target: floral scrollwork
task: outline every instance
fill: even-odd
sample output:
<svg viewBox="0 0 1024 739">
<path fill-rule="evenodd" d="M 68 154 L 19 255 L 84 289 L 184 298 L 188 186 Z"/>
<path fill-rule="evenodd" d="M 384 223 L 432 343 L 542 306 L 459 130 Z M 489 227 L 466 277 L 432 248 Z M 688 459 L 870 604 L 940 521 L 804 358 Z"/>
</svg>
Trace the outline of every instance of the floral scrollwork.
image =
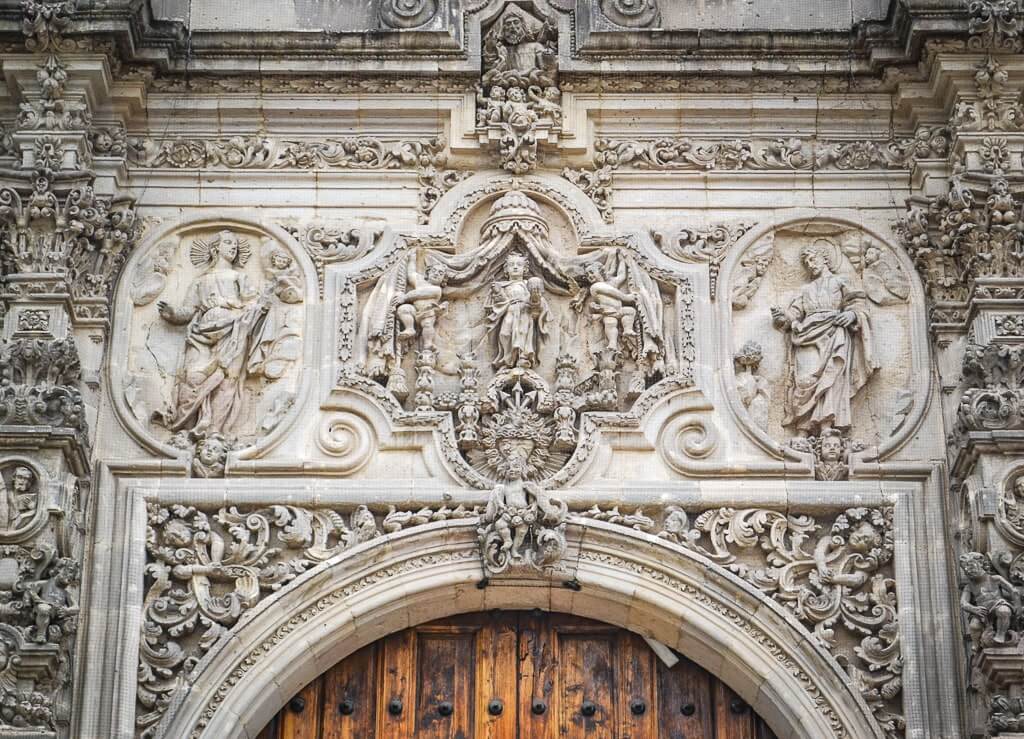
<svg viewBox="0 0 1024 739">
<path fill-rule="evenodd" d="M 894 552 L 892 508 L 850 508 L 836 516 L 831 525 L 821 524 L 809 515 L 786 514 L 771 510 L 721 508 L 704 511 L 691 522 L 686 510 L 670 506 L 660 536 L 699 553 L 743 578 L 793 613 L 825 648 L 833 651 L 860 690 L 887 737 L 900 737 L 905 726 L 899 699 L 902 689 L 902 657 L 899 638 L 897 600 L 891 565 Z"/>
</svg>

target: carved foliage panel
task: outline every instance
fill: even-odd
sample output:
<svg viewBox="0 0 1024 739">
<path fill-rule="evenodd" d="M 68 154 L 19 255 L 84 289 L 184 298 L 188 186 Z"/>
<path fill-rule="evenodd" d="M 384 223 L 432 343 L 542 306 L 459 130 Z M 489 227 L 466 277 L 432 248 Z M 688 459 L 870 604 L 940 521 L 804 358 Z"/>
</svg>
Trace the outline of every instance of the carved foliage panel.
<svg viewBox="0 0 1024 739">
<path fill-rule="evenodd" d="M 881 446 L 904 426 L 907 414 L 924 402 L 926 387 L 917 349 L 924 337 L 918 336 L 911 274 L 898 254 L 888 245 L 859 228 L 820 220 L 781 228 L 758 239 L 737 256 L 724 280 L 719 282 L 719 303 L 727 307 L 734 368 L 732 379 L 745 420 L 761 436 L 818 452 L 824 437 L 835 437 L 835 443 L 825 443 L 827 456 L 863 446 Z"/>
</svg>

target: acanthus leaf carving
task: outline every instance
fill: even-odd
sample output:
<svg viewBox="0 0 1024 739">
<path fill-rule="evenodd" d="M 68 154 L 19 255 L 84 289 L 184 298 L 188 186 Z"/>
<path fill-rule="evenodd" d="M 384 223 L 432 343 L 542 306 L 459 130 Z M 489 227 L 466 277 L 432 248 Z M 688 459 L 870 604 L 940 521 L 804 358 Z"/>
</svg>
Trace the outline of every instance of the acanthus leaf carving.
<svg viewBox="0 0 1024 739">
<path fill-rule="evenodd" d="M 809 515 L 787 514 L 765 509 L 718 508 L 705 511 L 692 520 L 686 510 L 669 506 L 659 536 L 677 542 L 737 574 L 794 614 L 822 646 L 835 653 L 871 708 L 884 734 L 891 738 L 902 737 L 905 726 L 901 703 L 903 661 L 900 646 L 896 585 L 892 570 L 894 544 L 891 508 L 851 508 L 838 515 L 831 524 L 821 524 Z"/>
<path fill-rule="evenodd" d="M 78 4 L 78 0 L 21 0 L 22 17 L 22 29 L 27 50 L 35 52 L 42 52 L 60 50 L 67 45 L 61 35 L 67 28 Z"/>
<path fill-rule="evenodd" d="M 1012 53 L 1021 51 L 1021 14 L 1019 0 L 971 0 L 969 7 L 969 29 L 968 48 L 973 51 L 987 50 Z"/>
<path fill-rule="evenodd" d="M 659 249 L 668 256 L 681 261 L 693 263 L 707 262 L 709 266 L 710 292 L 711 299 L 715 301 L 717 294 L 718 276 L 723 262 L 730 248 L 735 245 L 754 225 L 740 222 L 733 224 L 723 224 L 700 230 L 685 228 L 669 231 L 658 230 L 652 231 L 652 236 Z"/>
</svg>

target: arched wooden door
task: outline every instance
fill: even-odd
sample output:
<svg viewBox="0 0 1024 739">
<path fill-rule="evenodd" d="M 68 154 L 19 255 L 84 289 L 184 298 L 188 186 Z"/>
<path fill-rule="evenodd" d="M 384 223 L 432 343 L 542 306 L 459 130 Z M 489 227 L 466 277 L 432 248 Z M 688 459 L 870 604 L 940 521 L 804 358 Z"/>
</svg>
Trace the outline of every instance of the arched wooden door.
<svg viewBox="0 0 1024 739">
<path fill-rule="evenodd" d="M 685 657 L 669 669 L 642 638 L 628 631 L 598 622 L 564 615 L 535 612 L 496 612 L 461 616 L 411 628 L 370 645 L 336 665 L 295 696 L 259 736 L 264 739 L 776 739 L 764 722 L 725 685 Z"/>
</svg>

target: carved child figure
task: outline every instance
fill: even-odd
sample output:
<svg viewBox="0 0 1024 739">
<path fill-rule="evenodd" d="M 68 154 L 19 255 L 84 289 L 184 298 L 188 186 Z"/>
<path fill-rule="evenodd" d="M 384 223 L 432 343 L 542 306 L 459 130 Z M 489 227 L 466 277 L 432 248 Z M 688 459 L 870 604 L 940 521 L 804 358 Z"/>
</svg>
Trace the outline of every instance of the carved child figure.
<svg viewBox="0 0 1024 739">
<path fill-rule="evenodd" d="M 421 350 L 426 351 L 434 351 L 436 338 L 436 323 L 438 314 L 448 309 L 448 304 L 442 300 L 444 287 L 448 278 L 447 268 L 438 262 L 428 263 L 424 273 L 419 273 L 417 269 L 417 254 L 414 250 L 409 257 L 407 267 L 407 280 L 411 288 L 398 298 L 400 303 L 395 311 L 402 329 L 398 335 L 399 340 L 408 341 L 416 337 L 418 328 L 421 339 Z"/>
<path fill-rule="evenodd" d="M 636 295 L 622 291 L 626 284 L 625 261 L 620 261 L 617 274 L 605 277 L 603 267 L 598 262 L 590 262 L 584 267 L 586 279 L 590 282 L 589 293 L 592 299 L 590 308 L 596 319 L 602 323 L 607 344 L 606 348 L 615 351 L 619 350 L 620 327 L 622 337 L 635 337 Z"/>
<path fill-rule="evenodd" d="M 44 643 L 48 641 L 54 622 L 61 622 L 61 628 L 67 619 L 78 614 L 79 610 L 77 602 L 68 587 L 77 581 L 77 562 L 69 558 L 58 558 L 54 563 L 51 575 L 48 579 L 27 583 L 26 591 L 35 619 L 34 640 L 38 643 Z"/>
<path fill-rule="evenodd" d="M 961 596 L 961 608 L 968 616 L 968 629 L 974 644 L 978 645 L 988 642 L 1003 644 L 1013 641 L 1017 635 L 1010 630 L 1012 617 L 1021 613 L 1021 594 L 1012 584 L 1000 575 L 992 572 L 984 554 L 977 552 L 969 552 L 961 555 L 958 562 L 966 577 Z"/>
<path fill-rule="evenodd" d="M 826 481 L 836 481 L 848 479 L 849 474 L 849 463 L 846 452 L 846 444 L 838 431 L 832 429 L 822 433 L 817 442 L 817 458 L 815 468 L 816 479 Z"/>
</svg>

